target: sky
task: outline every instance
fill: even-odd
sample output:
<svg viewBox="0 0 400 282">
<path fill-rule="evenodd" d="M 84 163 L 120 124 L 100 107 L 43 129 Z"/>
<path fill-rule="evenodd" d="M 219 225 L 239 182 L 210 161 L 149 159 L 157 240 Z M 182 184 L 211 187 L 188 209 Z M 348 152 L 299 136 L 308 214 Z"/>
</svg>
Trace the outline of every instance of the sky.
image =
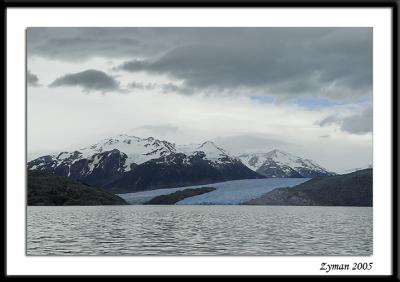
<svg viewBox="0 0 400 282">
<path fill-rule="evenodd" d="M 372 74 L 372 43 L 373 33 L 371 28 L 272 28 L 266 27 L 238 28 L 27 28 L 27 105 L 28 155 L 42 155 L 56 151 L 74 150 L 108 137 L 121 134 L 158 138 L 179 144 L 200 143 L 210 139 L 234 154 L 268 151 L 277 148 L 302 157 L 312 159 L 328 169 L 339 172 L 372 164 L 372 99 L 373 95 Z"/>
</svg>

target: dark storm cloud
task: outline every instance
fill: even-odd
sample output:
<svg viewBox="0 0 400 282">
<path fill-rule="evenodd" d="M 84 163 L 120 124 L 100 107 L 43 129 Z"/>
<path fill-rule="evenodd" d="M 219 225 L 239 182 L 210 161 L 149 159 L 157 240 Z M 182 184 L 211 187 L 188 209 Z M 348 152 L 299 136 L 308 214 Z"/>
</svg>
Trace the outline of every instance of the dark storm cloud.
<svg viewBox="0 0 400 282">
<path fill-rule="evenodd" d="M 95 90 L 103 92 L 113 91 L 119 89 L 119 83 L 112 77 L 101 71 L 95 70 L 87 70 L 72 74 L 67 74 L 62 76 L 58 78 L 49 85 L 49 87 L 73 86 L 77 86 L 82 87 L 86 91 L 90 91 Z"/>
<path fill-rule="evenodd" d="M 335 124 L 339 125 L 341 130 L 349 133 L 358 134 L 363 134 L 367 133 L 372 132 L 373 126 L 373 112 L 372 107 L 368 107 L 361 112 L 361 113 L 350 116 L 345 117 L 329 116 L 323 120 L 318 123 L 322 126 L 328 125 Z"/>
<path fill-rule="evenodd" d="M 315 96 L 346 101 L 352 101 L 361 96 L 372 95 L 372 28 L 366 28 L 44 28 L 33 28 L 28 30 L 28 55 L 64 60 L 75 60 L 98 56 L 110 58 L 130 58 L 115 69 L 131 72 L 143 71 L 152 74 L 160 74 L 183 82 L 180 93 L 189 94 L 201 90 L 234 91 L 262 91 L 281 100 Z"/>
<path fill-rule="evenodd" d="M 27 73 L 27 77 L 26 75 L 27 80 L 27 84 L 28 86 L 32 86 L 35 87 L 40 86 L 38 76 L 33 74 L 28 70 Z"/>
<path fill-rule="evenodd" d="M 144 61 L 138 60 L 131 60 L 133 61 L 128 61 L 122 64 L 122 65 L 118 68 L 123 70 L 135 72 L 136 71 L 147 70 L 149 63 Z M 117 67 L 116 71 L 118 69 Z"/>
<path fill-rule="evenodd" d="M 275 95 L 282 99 L 290 99 L 297 96 L 311 96 L 316 95 L 334 99 L 350 100 L 356 97 L 370 94 L 372 87 L 372 30 L 367 28 L 319 29 L 274 29 L 270 30 L 258 29 L 254 30 L 244 29 L 249 32 L 238 33 L 236 39 L 230 38 L 231 43 L 225 38 L 212 40 L 205 44 L 194 44 L 176 47 L 170 50 L 160 57 L 155 59 L 127 61 L 121 65 L 120 69 L 131 72 L 142 71 L 159 74 L 165 74 L 176 79 L 183 80 L 185 85 L 190 88 L 197 89 L 211 88 L 219 90 L 261 88 L 270 94 Z"/>
<path fill-rule="evenodd" d="M 68 61 L 86 60 L 93 57 L 106 57 L 115 58 L 136 55 L 149 52 L 160 49 L 161 47 L 146 44 L 137 38 L 141 32 L 133 28 L 61 28 L 27 28 L 27 52 L 28 56 L 38 56 L 53 59 Z"/>
<path fill-rule="evenodd" d="M 234 29 L 208 28 L 127 28 L 123 27 L 95 28 L 80 27 L 76 28 L 66 27 L 52 27 L 44 28 L 35 27 L 27 29 L 27 52 L 28 56 L 38 56 L 46 58 L 68 61 L 82 60 L 94 57 L 121 58 L 122 57 L 154 57 L 178 46 L 190 43 L 198 43 L 213 40 L 218 40 L 221 36 L 221 32 L 228 39 L 237 33 Z"/>
</svg>

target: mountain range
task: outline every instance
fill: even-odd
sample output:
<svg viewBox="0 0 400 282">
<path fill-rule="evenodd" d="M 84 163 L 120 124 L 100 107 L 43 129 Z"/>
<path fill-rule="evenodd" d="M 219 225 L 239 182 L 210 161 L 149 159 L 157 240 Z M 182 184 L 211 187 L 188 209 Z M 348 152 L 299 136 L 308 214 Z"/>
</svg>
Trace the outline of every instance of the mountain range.
<svg viewBox="0 0 400 282">
<path fill-rule="evenodd" d="M 210 140 L 200 144 L 179 145 L 166 141 L 158 140 L 152 137 L 144 138 L 122 134 L 117 136 L 104 139 L 94 144 L 69 152 L 60 152 L 55 154 L 42 156 L 28 162 L 27 166 L 29 170 L 36 170 L 51 174 L 68 177 L 113 193 L 124 193 L 163 188 L 205 184 L 223 181 L 243 179 L 253 179 L 271 177 L 313 177 L 334 175 L 334 173 L 327 170 L 310 160 L 301 158 L 279 150 L 274 150 L 265 153 L 245 154 L 234 156 Z"/>
</svg>

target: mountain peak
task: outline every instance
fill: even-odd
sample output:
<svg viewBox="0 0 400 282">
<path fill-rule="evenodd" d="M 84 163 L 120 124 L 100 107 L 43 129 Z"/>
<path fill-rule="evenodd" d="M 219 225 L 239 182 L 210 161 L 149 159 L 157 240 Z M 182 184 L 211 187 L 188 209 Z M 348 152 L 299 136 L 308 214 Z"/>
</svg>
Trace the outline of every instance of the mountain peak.
<svg viewBox="0 0 400 282">
<path fill-rule="evenodd" d="M 218 148 L 218 146 L 214 143 L 211 141 L 206 141 L 202 143 L 199 147 L 200 148 L 208 146 L 210 146 Z"/>
<path fill-rule="evenodd" d="M 88 158 L 96 154 L 116 149 L 127 155 L 126 165 L 125 169 L 129 170 L 132 163 L 139 164 L 158 157 L 165 156 L 176 151 L 175 145 L 166 141 L 162 141 L 158 140 L 153 137 L 142 138 L 127 134 L 119 134 L 117 135 L 103 139 L 96 143 L 83 148 L 79 150 L 84 158 Z"/>
<path fill-rule="evenodd" d="M 123 134 L 119 134 L 114 136 L 112 136 L 108 138 L 102 139 L 104 141 L 112 140 L 119 141 L 124 140 L 128 140 L 145 141 L 152 141 L 150 142 L 156 141 L 160 141 L 162 140 L 158 140 L 151 136 L 147 137 L 147 138 L 135 136 L 136 135 L 132 135 L 124 133 Z"/>
<path fill-rule="evenodd" d="M 246 166 L 255 171 L 268 177 L 311 177 L 327 175 L 334 175 L 334 173 L 330 172 L 316 163 L 314 161 L 296 156 L 278 149 L 275 149 L 266 153 L 260 153 L 240 155 L 239 158 Z"/>
<path fill-rule="evenodd" d="M 226 151 L 211 141 L 204 141 L 197 149 L 197 150 L 201 150 L 210 155 L 210 154 L 221 155 L 231 156 Z"/>
<path fill-rule="evenodd" d="M 267 153 L 267 155 L 275 156 L 284 155 L 292 155 L 288 153 L 278 149 L 275 149 Z"/>
</svg>

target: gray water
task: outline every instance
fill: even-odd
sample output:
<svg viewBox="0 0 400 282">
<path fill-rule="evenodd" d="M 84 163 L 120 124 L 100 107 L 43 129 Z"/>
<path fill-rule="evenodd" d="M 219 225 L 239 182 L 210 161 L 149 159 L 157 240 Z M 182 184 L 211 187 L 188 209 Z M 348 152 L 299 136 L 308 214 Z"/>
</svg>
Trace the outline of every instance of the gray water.
<svg viewBox="0 0 400 282">
<path fill-rule="evenodd" d="M 372 208 L 362 207 L 298 207 L 276 206 L 151 206 L 130 205 L 132 206 L 107 206 L 31 207 L 27 208 L 27 255 L 34 255 L 205 255 L 325 255 L 372 255 Z"/>
</svg>

